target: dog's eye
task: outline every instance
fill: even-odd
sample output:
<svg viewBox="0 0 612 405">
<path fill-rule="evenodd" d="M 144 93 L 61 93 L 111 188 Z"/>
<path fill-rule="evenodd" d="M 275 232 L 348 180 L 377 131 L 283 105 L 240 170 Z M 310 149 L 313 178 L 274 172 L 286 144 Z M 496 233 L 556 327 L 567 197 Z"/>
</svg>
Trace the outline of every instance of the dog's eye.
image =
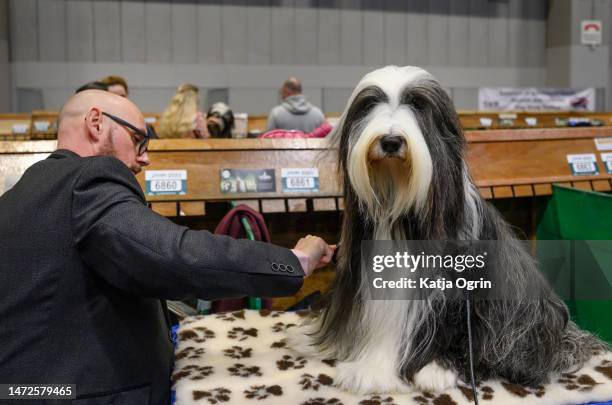
<svg viewBox="0 0 612 405">
<path fill-rule="evenodd" d="M 379 103 L 380 103 L 380 99 L 374 96 L 370 96 L 362 99 L 361 104 L 362 108 L 368 110 L 374 107 Z"/>
<path fill-rule="evenodd" d="M 404 104 L 408 105 L 415 109 L 415 110 L 420 111 L 424 110 L 426 106 L 426 101 L 422 98 L 418 96 L 413 95 L 409 95 L 404 99 Z"/>
</svg>

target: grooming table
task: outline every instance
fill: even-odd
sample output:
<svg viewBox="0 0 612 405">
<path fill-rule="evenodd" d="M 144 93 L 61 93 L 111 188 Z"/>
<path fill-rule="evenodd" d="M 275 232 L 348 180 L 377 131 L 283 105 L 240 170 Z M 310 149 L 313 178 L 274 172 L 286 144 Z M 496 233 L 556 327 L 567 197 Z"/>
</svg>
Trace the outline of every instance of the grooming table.
<svg viewBox="0 0 612 405">
<path fill-rule="evenodd" d="M 176 361 L 173 376 L 176 405 L 203 404 L 228 405 L 232 404 L 311 405 L 401 405 L 405 404 L 428 405 L 455 405 L 472 404 L 472 392 L 468 384 L 462 384 L 443 393 L 433 394 L 416 391 L 407 394 L 355 395 L 342 391 L 333 386 L 335 362 L 302 357 L 285 346 L 286 330 L 300 322 L 305 313 L 242 310 L 236 312 L 185 318 L 177 331 Z M 553 378 L 551 383 L 536 389 L 520 386 L 497 380 L 485 381 L 479 385 L 480 404 L 529 405 L 582 404 L 597 401 L 612 401 L 612 353 L 602 353 L 593 357 L 581 370 Z"/>
</svg>

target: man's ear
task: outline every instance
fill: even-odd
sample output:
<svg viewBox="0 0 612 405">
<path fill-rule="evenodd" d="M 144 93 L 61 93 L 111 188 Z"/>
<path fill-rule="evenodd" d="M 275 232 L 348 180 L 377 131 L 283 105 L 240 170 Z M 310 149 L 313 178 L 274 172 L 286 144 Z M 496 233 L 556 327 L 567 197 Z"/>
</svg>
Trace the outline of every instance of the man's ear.
<svg viewBox="0 0 612 405">
<path fill-rule="evenodd" d="M 99 142 L 102 135 L 102 128 L 103 130 L 102 121 L 103 117 L 102 112 L 98 107 L 92 107 L 87 113 L 85 117 L 85 123 L 87 130 L 87 134 L 91 141 L 95 143 Z"/>
</svg>

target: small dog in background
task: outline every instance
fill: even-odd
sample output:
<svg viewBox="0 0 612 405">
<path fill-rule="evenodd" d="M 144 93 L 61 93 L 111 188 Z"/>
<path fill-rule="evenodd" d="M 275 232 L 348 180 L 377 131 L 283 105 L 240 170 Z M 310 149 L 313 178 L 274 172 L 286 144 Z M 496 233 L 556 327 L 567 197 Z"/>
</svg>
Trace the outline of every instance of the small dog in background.
<svg viewBox="0 0 612 405">
<path fill-rule="evenodd" d="M 208 131 L 212 138 L 231 138 L 231 132 L 234 126 L 234 116 L 232 111 L 227 104 L 220 102 L 215 102 L 208 110 L 206 116 L 206 123 Z"/>
<path fill-rule="evenodd" d="M 297 351 L 310 356 L 338 360 L 336 384 L 350 391 L 360 393 L 406 392 L 408 382 L 425 391 L 438 392 L 456 385 L 458 378 L 469 382 L 469 371 L 466 302 L 458 299 L 387 301 L 371 300 L 367 278 L 360 265 L 362 240 L 504 240 L 500 259 L 513 300 L 478 301 L 473 303 L 472 319 L 474 362 L 476 380 L 499 377 L 518 384 L 533 386 L 547 382 L 551 373 L 577 368 L 592 356 L 593 351 L 606 348 L 604 344 L 569 321 L 567 308 L 556 295 L 538 299 L 528 296 L 526 281 L 538 271 L 534 260 L 522 247 L 498 212 L 480 196 L 470 176 L 464 158 L 465 140 L 451 99 L 433 76 L 420 68 L 390 66 L 368 73 L 356 87 L 331 137 L 338 151 L 339 172 L 343 180 L 345 206 L 336 277 L 319 310 L 298 327 L 290 329 L 290 344 Z M 534 287 L 544 291 L 545 285 Z"/>
</svg>

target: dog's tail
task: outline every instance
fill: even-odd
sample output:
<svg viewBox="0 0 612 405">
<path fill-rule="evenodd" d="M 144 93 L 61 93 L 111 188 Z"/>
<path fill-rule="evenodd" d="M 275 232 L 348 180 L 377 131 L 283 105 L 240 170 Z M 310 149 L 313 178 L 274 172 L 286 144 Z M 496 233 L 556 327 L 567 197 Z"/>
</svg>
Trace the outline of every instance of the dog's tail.
<svg viewBox="0 0 612 405">
<path fill-rule="evenodd" d="M 555 371 L 562 372 L 567 372 L 571 373 L 579 369 L 593 356 L 598 355 L 610 350 L 610 345 L 592 334 L 579 328 L 573 321 L 569 321 L 564 331 L 560 349 L 555 357 Z"/>
</svg>

